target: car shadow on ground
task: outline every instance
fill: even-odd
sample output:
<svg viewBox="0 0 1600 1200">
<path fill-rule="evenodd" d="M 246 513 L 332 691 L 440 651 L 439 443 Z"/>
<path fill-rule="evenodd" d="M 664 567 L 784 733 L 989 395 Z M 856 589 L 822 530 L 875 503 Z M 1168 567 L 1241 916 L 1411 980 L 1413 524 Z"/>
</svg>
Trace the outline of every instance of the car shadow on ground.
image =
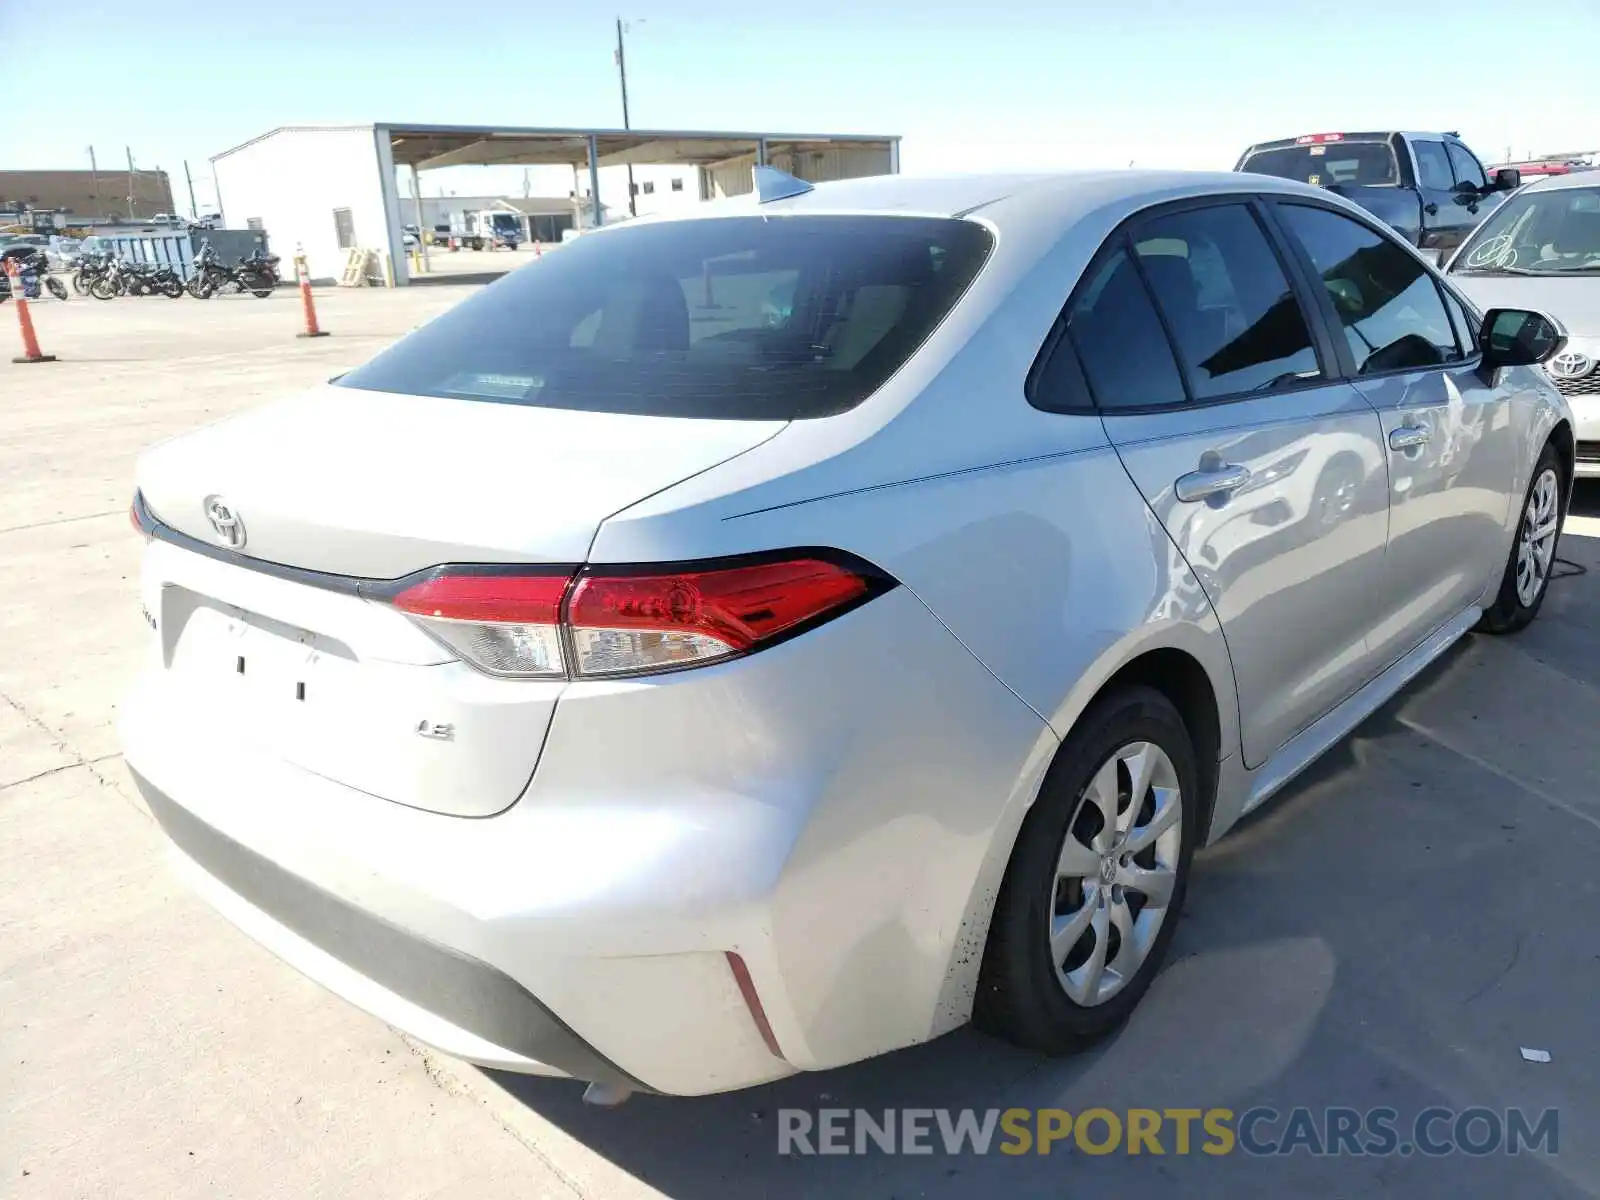
<svg viewBox="0 0 1600 1200">
<path fill-rule="evenodd" d="M 415 286 L 480 285 L 495 282 L 522 264 L 518 263 L 504 270 L 477 271 L 466 273 L 451 273 L 444 271 L 433 273 L 413 273 L 410 277 L 410 285 Z"/>
<path fill-rule="evenodd" d="M 1282 795 L 1198 857 L 1183 921 L 1167 966 L 1128 1025 L 1092 1052 L 1052 1061 L 967 1030 L 869 1062 L 726 1095 L 688 1099 L 638 1095 L 615 1111 L 585 1107 L 574 1083 L 490 1073 L 516 1101 L 633 1176 L 671 1197 L 1147 1196 L 1317 1195 L 1447 1197 L 1465 1195 L 1600 1196 L 1600 1147 L 1583 1133 L 1600 1123 L 1600 1055 L 1592 1030 L 1592 999 L 1600 990 L 1593 861 L 1600 848 L 1600 807 L 1583 773 L 1600 765 L 1582 733 L 1582 706 L 1600 699 L 1600 585 L 1593 574 L 1559 582 L 1540 621 L 1518 638 L 1468 637 Z M 1262 1105 L 1287 1115 L 1292 1108 L 1394 1108 L 1402 1145 L 1424 1109 L 1521 1108 L 1530 1124 L 1557 1109 L 1558 1152 L 1349 1155 L 1202 1153 L 1199 1133 L 1183 1155 L 1168 1124 L 1162 1154 L 1002 1153 L 947 1155 L 936 1132 L 928 1156 L 779 1154 L 780 1111 L 923 1109 L 1228 1108 L 1238 1115 Z M 1565 557 L 1600 568 L 1600 537 L 1574 537 L 1562 543 Z M 1552 746 L 1537 769 L 1520 767 L 1520 746 Z M 1255 1126 L 1268 1144 L 1285 1132 L 1281 1119 Z M 1524 1062 L 1522 1046 L 1550 1050 L 1550 1064 Z M 1580 500 L 1600 510 L 1600 487 Z"/>
</svg>

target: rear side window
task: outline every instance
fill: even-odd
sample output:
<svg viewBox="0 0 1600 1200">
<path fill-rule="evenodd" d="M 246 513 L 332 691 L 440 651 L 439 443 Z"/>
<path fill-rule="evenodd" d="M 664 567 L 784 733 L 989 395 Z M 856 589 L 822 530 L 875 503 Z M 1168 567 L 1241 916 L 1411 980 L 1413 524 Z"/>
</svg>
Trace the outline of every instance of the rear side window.
<svg viewBox="0 0 1600 1200">
<path fill-rule="evenodd" d="M 339 379 L 339 386 L 586 411 L 716 419 L 783 420 L 822 417 L 849 410 L 869 396 L 910 357 L 955 305 L 988 256 L 992 239 L 984 226 L 958 219 L 885 216 L 743 216 L 632 225 L 580 238 L 492 285 Z"/>
<path fill-rule="evenodd" d="M 1323 281 L 1360 374 L 1435 367 L 1462 357 L 1438 287 L 1418 257 L 1359 222 L 1330 210 L 1295 204 L 1281 204 L 1278 211 L 1294 237 L 1301 243 Z"/>
<path fill-rule="evenodd" d="M 1266 390 L 1320 377 L 1321 372 L 1306 318 L 1271 245 L 1247 206 L 1230 204 L 1174 213 L 1143 223 L 1136 233 L 1136 251 L 1186 370 L 1193 395 L 1199 400 Z"/>
<path fill-rule="evenodd" d="M 1103 411 L 1183 404 L 1187 398 L 1179 368 L 1149 295 L 1127 251 L 1120 248 L 1101 260 L 1077 295 L 1069 311 L 1067 329 L 1095 401 Z"/>
<path fill-rule="evenodd" d="M 1384 186 L 1398 183 L 1398 174 L 1393 149 L 1387 141 L 1340 141 L 1260 150 L 1247 156 L 1239 170 L 1289 179 L 1316 185 L 1342 184 L 1358 186 Z"/>
</svg>

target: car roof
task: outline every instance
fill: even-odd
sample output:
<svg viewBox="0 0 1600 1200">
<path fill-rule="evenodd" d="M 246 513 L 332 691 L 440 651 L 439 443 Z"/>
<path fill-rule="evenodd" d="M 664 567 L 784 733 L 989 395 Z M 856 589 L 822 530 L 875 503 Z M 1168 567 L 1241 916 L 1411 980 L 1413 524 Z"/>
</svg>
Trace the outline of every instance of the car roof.
<svg viewBox="0 0 1600 1200">
<path fill-rule="evenodd" d="M 1576 169 L 1566 174 L 1546 176 L 1531 181 L 1524 186 L 1523 191 L 1547 191 L 1586 187 L 1593 188 L 1600 187 L 1600 167 L 1587 169 Z"/>
<path fill-rule="evenodd" d="M 1131 210 L 1162 200 L 1215 193 L 1270 193 L 1328 197 L 1325 190 L 1290 180 L 1243 173 L 1129 169 L 1103 169 L 1030 174 L 990 174 L 919 176 L 887 175 L 820 184 L 805 193 L 756 205 L 749 195 L 702 207 L 726 216 L 733 207 L 772 213 L 788 212 L 913 214 L 955 217 L 1019 207 L 1048 207 L 1064 224 L 1109 206 L 1124 204 Z"/>
</svg>

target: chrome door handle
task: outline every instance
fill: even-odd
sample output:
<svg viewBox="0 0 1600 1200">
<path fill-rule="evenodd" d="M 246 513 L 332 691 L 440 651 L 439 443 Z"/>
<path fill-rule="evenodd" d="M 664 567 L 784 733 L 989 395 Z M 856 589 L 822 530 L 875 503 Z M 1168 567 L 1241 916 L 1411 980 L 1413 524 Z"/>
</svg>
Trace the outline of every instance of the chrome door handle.
<svg viewBox="0 0 1600 1200">
<path fill-rule="evenodd" d="M 1246 466 L 1225 464 L 1218 468 L 1197 470 L 1179 477 L 1175 482 L 1175 494 L 1180 502 L 1195 502 L 1230 493 L 1245 485 L 1252 475 Z"/>
<path fill-rule="evenodd" d="M 1391 449 L 1398 451 L 1422 446 L 1429 440 L 1430 431 L 1427 425 L 1419 423 L 1397 427 L 1390 432 L 1388 440 Z"/>
</svg>

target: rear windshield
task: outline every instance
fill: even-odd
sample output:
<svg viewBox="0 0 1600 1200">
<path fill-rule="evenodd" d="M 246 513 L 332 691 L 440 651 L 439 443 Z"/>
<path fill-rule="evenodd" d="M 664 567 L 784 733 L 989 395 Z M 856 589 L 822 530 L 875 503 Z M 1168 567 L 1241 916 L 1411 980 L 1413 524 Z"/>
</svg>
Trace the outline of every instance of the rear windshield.
<svg viewBox="0 0 1600 1200">
<path fill-rule="evenodd" d="M 910 357 L 957 301 L 988 256 L 991 235 L 977 223 L 947 218 L 840 215 L 718 218 L 638 224 L 579 238 L 485 289 L 338 380 L 339 386 L 586 411 L 721 419 L 788 420 L 834 415 L 861 403 Z"/>
<path fill-rule="evenodd" d="M 1258 151 L 1247 156 L 1239 169 L 1248 172 L 1273 176 L 1321 186 L 1336 184 L 1363 186 L 1394 185 L 1399 181 L 1393 148 L 1388 141 L 1341 141 L 1308 145 L 1298 145 Z"/>
</svg>

